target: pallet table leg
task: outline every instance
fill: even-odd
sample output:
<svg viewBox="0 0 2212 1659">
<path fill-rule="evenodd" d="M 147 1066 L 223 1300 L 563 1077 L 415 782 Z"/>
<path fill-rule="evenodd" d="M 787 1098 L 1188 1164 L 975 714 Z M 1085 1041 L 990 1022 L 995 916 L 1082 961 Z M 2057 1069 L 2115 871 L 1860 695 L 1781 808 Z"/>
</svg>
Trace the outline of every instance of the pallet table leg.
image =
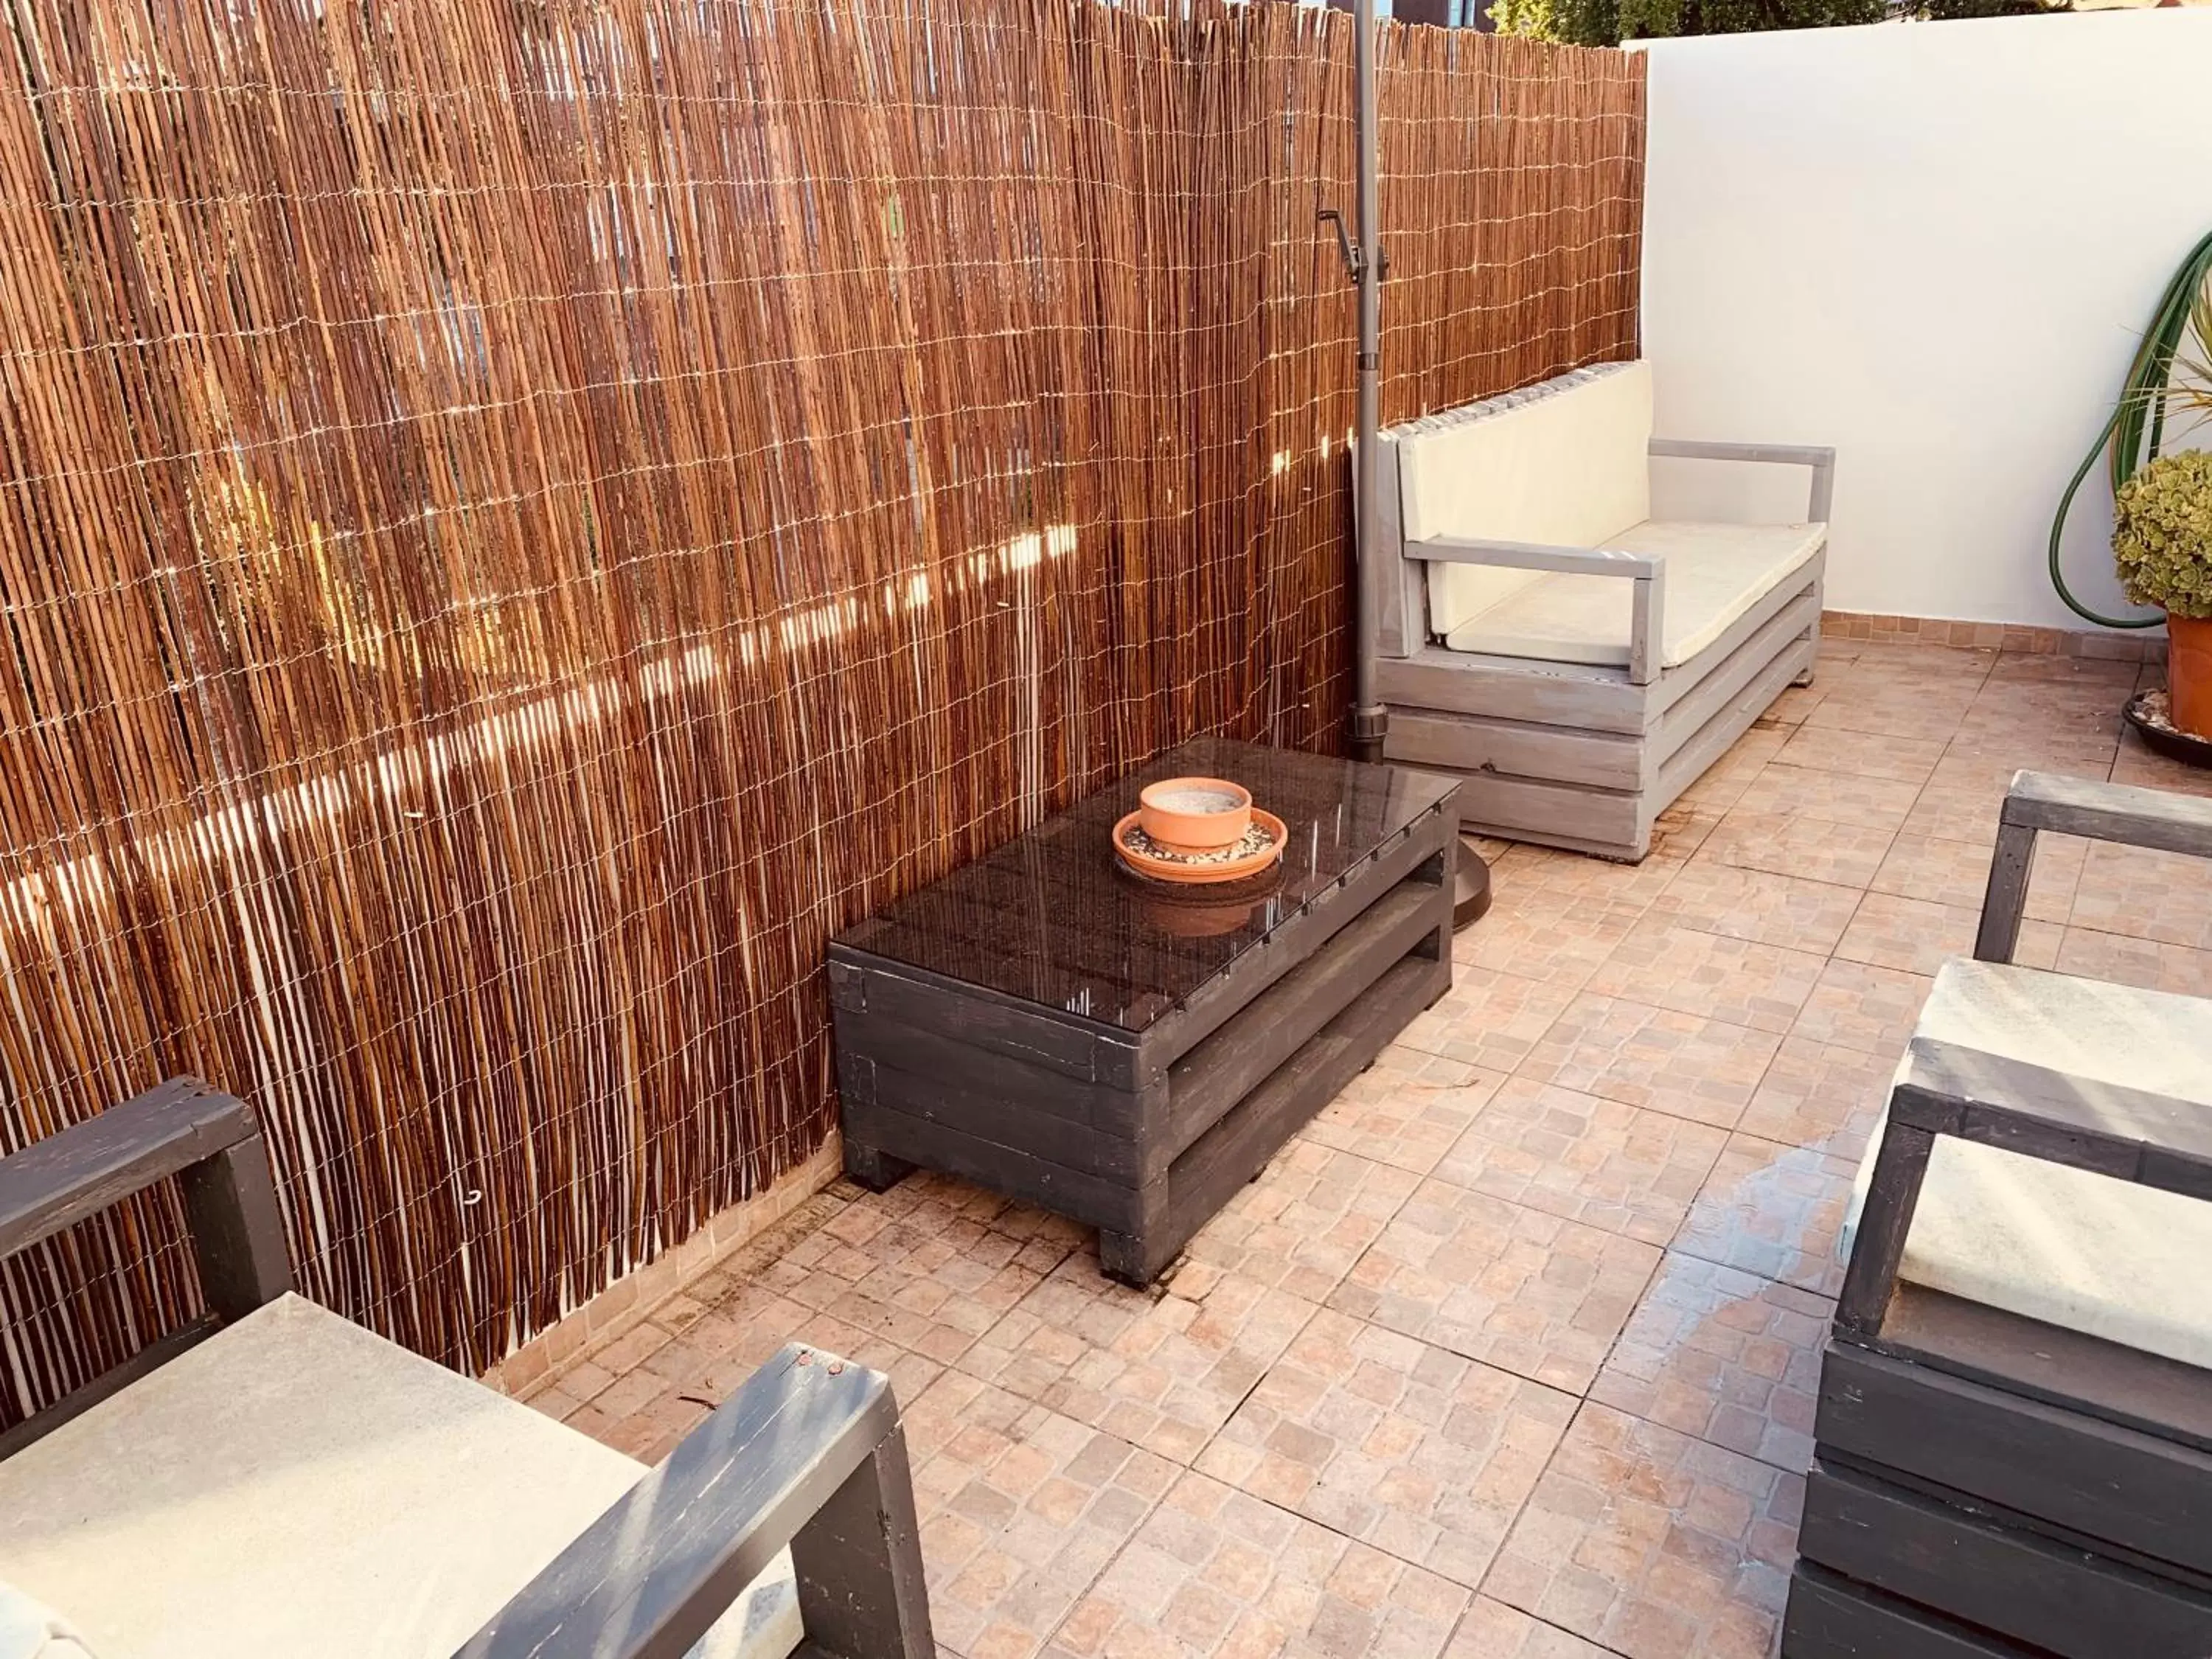
<svg viewBox="0 0 2212 1659">
<path fill-rule="evenodd" d="M 914 1170 L 916 1165 L 877 1149 L 848 1139 L 843 1145 L 844 1168 L 848 1177 L 870 1191 L 879 1193 L 886 1190 Z"/>
</svg>

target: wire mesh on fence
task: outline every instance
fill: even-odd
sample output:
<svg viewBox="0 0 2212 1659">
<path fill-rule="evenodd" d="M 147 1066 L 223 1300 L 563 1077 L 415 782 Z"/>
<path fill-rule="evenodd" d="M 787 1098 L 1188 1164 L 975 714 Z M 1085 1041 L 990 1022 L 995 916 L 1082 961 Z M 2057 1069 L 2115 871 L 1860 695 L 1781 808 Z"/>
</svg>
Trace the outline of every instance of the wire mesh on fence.
<svg viewBox="0 0 2212 1659">
<path fill-rule="evenodd" d="M 1350 21 L 1310 7 L 1215 6 L 1172 18 L 1081 0 L 448 0 L 441 4 L 3 0 L 13 51 L 0 76 L 0 1150 L 22 1146 L 180 1070 L 252 1097 L 267 1117 L 305 1291 L 447 1363 L 479 1367 L 818 1146 L 835 1110 L 819 963 L 828 933 L 1190 733 L 1330 746 L 1345 703 L 1352 297 L 1316 212 L 1351 199 Z M 1633 349 L 1642 138 L 1641 65 L 1619 56 L 1394 27 L 1383 52 L 1389 414 L 1401 417 Z M 0 1425 L 55 1398 L 195 1309 L 172 1199 L 159 1193 L 0 1267 Z"/>
</svg>

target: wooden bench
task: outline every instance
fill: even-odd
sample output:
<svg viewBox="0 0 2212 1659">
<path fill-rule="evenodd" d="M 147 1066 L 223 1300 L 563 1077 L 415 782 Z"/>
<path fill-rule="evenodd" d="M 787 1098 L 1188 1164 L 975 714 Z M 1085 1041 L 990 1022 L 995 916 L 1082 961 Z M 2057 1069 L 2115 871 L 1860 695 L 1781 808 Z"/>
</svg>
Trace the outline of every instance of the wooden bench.
<svg viewBox="0 0 2212 1659">
<path fill-rule="evenodd" d="M 1785 1659 L 2205 1659 L 2212 1636 L 2212 1001 L 2013 967 L 2035 836 L 2053 832 L 2212 857 L 2212 803 L 2108 784 L 2021 774 L 2007 796 L 1974 961 L 1945 965 L 1894 1085 L 1882 1133 L 1861 1167 L 1861 1208 L 1821 1376 L 1814 1453 L 1782 1649 Z"/>
<path fill-rule="evenodd" d="M 10 1432 L 0 1448 L 0 1626 L 38 1632 L 50 1607 L 82 1638 L 51 1650 L 111 1659 L 778 1659 L 795 1648 L 844 1659 L 923 1659 L 933 1654 L 902 1430 L 887 1378 L 820 1351 L 790 1346 L 768 1362 L 652 1471 L 519 1403 L 430 1363 L 294 1295 L 276 1194 L 252 1109 L 193 1080 L 179 1079 L 0 1160 L 0 1256 L 19 1252 L 169 1176 L 179 1182 L 209 1316 Z"/>
<path fill-rule="evenodd" d="M 1654 820 L 1791 684 L 1810 680 L 1817 651 L 1834 451 L 1653 438 L 1650 372 L 1637 362 L 1580 370 L 1513 393 L 1382 433 L 1376 478 L 1386 559 L 1360 639 L 1388 715 L 1383 757 L 1460 775 L 1462 817 L 1469 830 L 1634 860 L 1649 852 Z M 1784 526 L 1653 521 L 1650 457 L 1802 465 L 1813 471 L 1808 520 Z"/>
</svg>

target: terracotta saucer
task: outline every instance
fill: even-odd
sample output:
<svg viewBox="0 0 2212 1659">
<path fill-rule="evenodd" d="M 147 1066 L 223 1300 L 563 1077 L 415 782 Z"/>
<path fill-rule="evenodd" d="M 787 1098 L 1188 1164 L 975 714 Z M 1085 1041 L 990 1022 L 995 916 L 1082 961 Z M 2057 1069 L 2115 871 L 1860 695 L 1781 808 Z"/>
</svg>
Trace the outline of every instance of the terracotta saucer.
<svg viewBox="0 0 2212 1659">
<path fill-rule="evenodd" d="M 1127 844 L 1126 838 L 1131 830 L 1139 826 L 1139 812 L 1131 812 L 1115 824 L 1112 836 L 1115 850 L 1127 867 L 1146 878 L 1167 884 L 1186 885 L 1216 884 L 1245 878 L 1268 868 L 1279 860 L 1287 842 L 1287 828 L 1279 817 L 1255 806 L 1252 810 L 1252 821 L 1269 836 L 1269 845 L 1260 851 L 1224 861 L 1205 863 L 1163 857 L 1137 850 Z"/>
</svg>

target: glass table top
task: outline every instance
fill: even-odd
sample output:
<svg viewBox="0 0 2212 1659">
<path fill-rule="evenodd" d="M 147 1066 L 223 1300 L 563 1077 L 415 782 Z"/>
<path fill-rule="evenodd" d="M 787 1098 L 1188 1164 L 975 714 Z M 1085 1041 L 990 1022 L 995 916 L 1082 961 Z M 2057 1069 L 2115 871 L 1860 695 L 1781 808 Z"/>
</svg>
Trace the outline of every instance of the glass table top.
<svg viewBox="0 0 2212 1659">
<path fill-rule="evenodd" d="M 1304 909 L 1348 871 L 1389 843 L 1448 798 L 1454 781 L 1437 775 L 1208 738 L 1182 746 L 947 877 L 898 901 L 839 936 L 839 943 L 891 961 L 1136 1034 L 1170 1012 L 1235 959 Z M 1282 860 L 1261 876 L 1217 887 L 1176 888 L 1148 881 L 1123 871 L 1109 846 L 1113 825 L 1137 807 L 1139 790 L 1157 779 L 1185 775 L 1226 777 L 1247 787 L 1257 806 L 1282 818 L 1290 834 Z"/>
</svg>

